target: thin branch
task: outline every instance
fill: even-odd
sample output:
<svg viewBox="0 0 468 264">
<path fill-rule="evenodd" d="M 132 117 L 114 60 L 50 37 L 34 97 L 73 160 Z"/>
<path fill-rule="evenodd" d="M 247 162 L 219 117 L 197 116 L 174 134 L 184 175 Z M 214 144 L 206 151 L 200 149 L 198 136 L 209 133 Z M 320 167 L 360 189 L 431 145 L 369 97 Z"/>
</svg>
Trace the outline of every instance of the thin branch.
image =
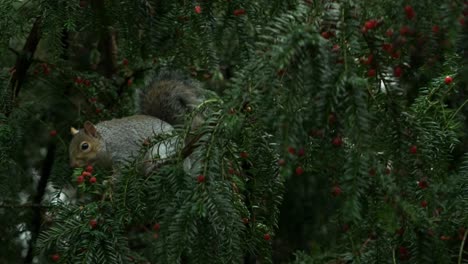
<svg viewBox="0 0 468 264">
<path fill-rule="evenodd" d="M 0 203 L 0 208 L 15 209 L 23 209 L 38 208 L 43 209 L 50 208 L 50 206 L 48 206 L 40 204 L 33 203 L 19 204 L 12 204 L 2 203 L 1 205 Z"/>
<path fill-rule="evenodd" d="M 109 15 L 106 11 L 105 2 L 104 0 L 93 0 L 92 3 L 92 7 L 95 11 L 100 20 L 102 26 L 100 36 L 99 45 L 99 49 L 102 55 L 102 59 L 99 63 L 100 68 L 103 70 L 103 75 L 110 79 L 115 73 L 117 68 L 117 48 L 116 31 L 111 23 L 112 21 Z"/>
<path fill-rule="evenodd" d="M 9 50 L 13 53 L 18 57 L 20 56 L 20 53 L 16 50 L 11 47 L 8 47 L 8 51 Z"/>
<path fill-rule="evenodd" d="M 41 31 L 40 27 L 42 22 L 41 17 L 37 18 L 32 27 L 31 31 L 28 36 L 25 44 L 22 50 L 18 55 L 14 68 L 15 69 L 12 73 L 9 86 L 11 91 L 11 101 L 14 102 L 18 96 L 23 84 L 25 83 L 27 72 L 31 64 L 41 36 Z M 12 108 L 11 106 L 4 110 L 7 117 L 12 113 Z"/>
<path fill-rule="evenodd" d="M 45 158 L 43 164 L 41 171 L 41 176 L 37 187 L 37 191 L 34 197 L 33 204 L 40 204 L 46 191 L 46 187 L 50 176 L 55 159 L 55 154 L 56 146 L 55 142 L 51 141 L 47 148 L 47 153 Z M 24 263 L 27 264 L 32 263 L 34 256 L 34 246 L 40 231 L 41 226 L 42 222 L 42 207 L 32 207 L 33 211 L 32 212 L 31 235 L 31 238 L 29 242 L 29 246 L 27 254 Z"/>
<path fill-rule="evenodd" d="M 468 233 L 468 230 L 465 230 L 465 231 L 462 242 L 460 248 L 458 258 L 458 264 L 461 264 L 463 259 L 463 254 L 464 248 Z"/>
</svg>

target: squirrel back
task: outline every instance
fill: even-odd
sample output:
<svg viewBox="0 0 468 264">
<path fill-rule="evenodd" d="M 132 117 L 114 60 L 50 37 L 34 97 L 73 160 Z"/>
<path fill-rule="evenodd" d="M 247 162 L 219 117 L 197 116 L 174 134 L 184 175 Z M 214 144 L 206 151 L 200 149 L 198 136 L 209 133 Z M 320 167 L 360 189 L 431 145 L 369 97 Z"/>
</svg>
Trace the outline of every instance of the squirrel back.
<svg viewBox="0 0 468 264">
<path fill-rule="evenodd" d="M 156 117 L 167 122 L 172 125 L 180 125 L 184 123 L 188 114 L 190 114 L 203 100 L 202 90 L 196 82 L 190 79 L 184 77 L 180 74 L 176 72 L 163 72 L 153 78 L 145 88 L 141 91 L 139 96 L 140 112 L 142 114 Z M 199 126 L 202 121 L 202 117 L 200 115 L 196 115 L 192 122 L 192 128 Z"/>
</svg>

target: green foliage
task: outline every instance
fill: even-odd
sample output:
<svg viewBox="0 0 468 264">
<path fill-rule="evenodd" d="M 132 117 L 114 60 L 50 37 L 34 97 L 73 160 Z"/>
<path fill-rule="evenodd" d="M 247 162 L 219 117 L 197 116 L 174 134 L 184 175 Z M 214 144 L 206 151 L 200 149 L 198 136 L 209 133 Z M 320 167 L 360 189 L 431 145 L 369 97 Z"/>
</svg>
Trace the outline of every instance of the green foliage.
<svg viewBox="0 0 468 264">
<path fill-rule="evenodd" d="M 468 190 L 466 63 L 468 27 L 464 23 L 468 7 L 461 1 L 334 1 L 158 1 L 21 1 L 5 0 L 0 3 L 0 55 L 0 109 L 0 225 L 7 227 L 0 232 L 7 245 L 1 249 L 0 262 L 17 263 L 29 247 L 24 241 L 32 241 L 37 262 L 45 263 L 58 253 L 61 263 L 285 263 L 463 263 L 467 260 Z M 135 114 L 134 95 L 152 75 L 167 68 L 174 69 L 201 81 L 206 88 L 216 92 L 220 98 L 208 98 L 197 110 L 206 114 L 205 122 L 196 133 L 182 127 L 172 136 L 187 139 L 200 135 L 191 157 L 193 169 L 188 172 L 181 147 L 174 157 L 162 161 L 150 174 L 142 172 L 144 154 L 150 146 L 142 146 L 142 152 L 116 171 L 94 170 L 97 183 L 76 183 L 81 171 L 68 169 L 67 147 L 70 125 L 79 126 L 86 120 L 96 122 Z M 32 23 L 39 23 L 41 40 L 36 50 L 24 45 L 32 32 Z M 33 204 L 40 180 L 47 179 L 49 184 L 40 204 Z M 36 242 L 37 216 L 30 209 L 40 207 L 40 232 Z M 25 60 L 32 62 L 23 78 L 15 72 L 20 70 Z M 150 144 L 168 139 L 156 134 Z M 15 79 L 20 77 L 23 85 L 15 86 Z"/>
</svg>

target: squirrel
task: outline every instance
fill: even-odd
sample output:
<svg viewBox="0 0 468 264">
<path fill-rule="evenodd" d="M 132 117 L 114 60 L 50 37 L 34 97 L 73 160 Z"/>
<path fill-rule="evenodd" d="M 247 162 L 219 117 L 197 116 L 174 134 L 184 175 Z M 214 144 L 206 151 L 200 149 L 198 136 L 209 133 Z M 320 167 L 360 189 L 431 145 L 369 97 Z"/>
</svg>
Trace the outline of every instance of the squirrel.
<svg viewBox="0 0 468 264">
<path fill-rule="evenodd" d="M 82 129 L 71 128 L 72 138 L 69 147 L 70 166 L 75 168 L 90 165 L 97 165 L 107 167 L 113 167 L 128 161 L 130 157 L 138 153 L 145 141 L 155 135 L 170 133 L 174 130 L 173 126 L 182 125 L 186 119 L 186 115 L 191 113 L 203 100 L 202 90 L 194 81 L 184 78 L 176 72 L 164 72 L 151 79 L 149 83 L 138 95 L 139 113 L 132 116 L 100 122 L 95 125 L 89 121 L 85 121 Z M 178 142 L 173 138 L 168 141 L 158 143 L 146 153 L 145 160 L 150 160 L 156 155 L 160 158 L 165 158 L 174 153 Z M 199 126 L 203 121 L 200 113 L 193 117 L 191 125 L 192 130 Z"/>
</svg>

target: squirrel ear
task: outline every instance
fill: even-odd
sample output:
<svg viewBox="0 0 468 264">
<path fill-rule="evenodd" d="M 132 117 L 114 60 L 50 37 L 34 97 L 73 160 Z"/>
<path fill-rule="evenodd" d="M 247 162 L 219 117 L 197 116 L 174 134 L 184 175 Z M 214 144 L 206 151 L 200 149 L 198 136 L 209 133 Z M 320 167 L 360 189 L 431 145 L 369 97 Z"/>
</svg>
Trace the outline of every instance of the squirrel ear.
<svg viewBox="0 0 468 264">
<path fill-rule="evenodd" d="M 85 121 L 84 126 L 84 130 L 87 135 L 94 137 L 98 137 L 98 134 L 95 126 L 89 121 Z"/>
<path fill-rule="evenodd" d="M 79 130 L 75 129 L 77 128 L 71 127 L 70 126 L 70 131 L 72 135 L 77 135 L 75 134 L 79 133 Z"/>
</svg>

